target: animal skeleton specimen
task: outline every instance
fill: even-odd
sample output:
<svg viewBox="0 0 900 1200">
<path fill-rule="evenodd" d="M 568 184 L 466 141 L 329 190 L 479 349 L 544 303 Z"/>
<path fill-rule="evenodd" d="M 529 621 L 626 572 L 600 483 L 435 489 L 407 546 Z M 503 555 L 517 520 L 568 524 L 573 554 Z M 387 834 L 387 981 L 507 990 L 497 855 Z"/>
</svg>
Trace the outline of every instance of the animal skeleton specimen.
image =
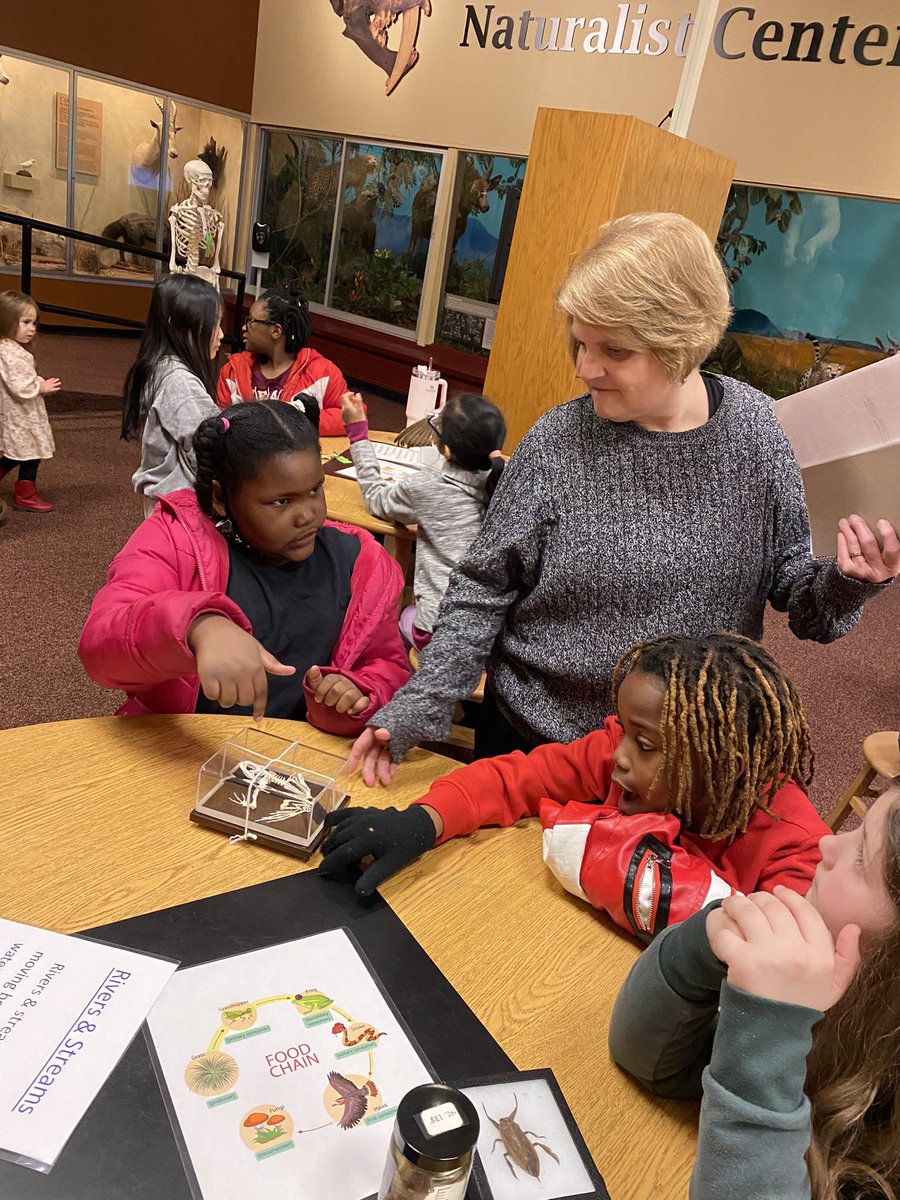
<svg viewBox="0 0 900 1200">
<path fill-rule="evenodd" d="M 311 790 L 302 775 L 279 772 L 245 760 L 238 763 L 228 780 L 244 785 L 247 789 L 244 798 L 235 792 L 229 797 L 230 801 L 249 811 L 256 811 L 259 792 L 266 791 L 274 795 L 284 797 L 278 809 L 267 815 L 254 819 L 261 823 L 279 823 L 311 811 L 314 803 Z"/>
</svg>

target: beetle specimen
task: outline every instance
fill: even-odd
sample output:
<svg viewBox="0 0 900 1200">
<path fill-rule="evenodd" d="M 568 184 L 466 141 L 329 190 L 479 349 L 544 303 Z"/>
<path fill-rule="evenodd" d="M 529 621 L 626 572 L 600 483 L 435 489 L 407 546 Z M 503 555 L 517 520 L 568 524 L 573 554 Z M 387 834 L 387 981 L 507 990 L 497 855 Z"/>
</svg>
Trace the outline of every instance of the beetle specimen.
<svg viewBox="0 0 900 1200">
<path fill-rule="evenodd" d="M 502 1117 L 497 1121 L 490 1117 L 483 1105 L 485 1115 L 498 1131 L 500 1136 L 492 1145 L 492 1154 L 498 1143 L 504 1145 L 504 1157 L 514 1178 L 517 1178 L 513 1165 L 513 1162 L 522 1170 L 536 1179 L 540 1179 L 540 1166 L 536 1148 L 544 1150 L 559 1164 L 559 1157 L 544 1143 L 536 1140 L 532 1142 L 529 1138 L 536 1139 L 545 1135 L 538 1135 L 532 1131 L 523 1131 L 515 1120 L 518 1106 L 517 1098 L 514 1093 L 514 1110 L 506 1117 Z"/>
</svg>

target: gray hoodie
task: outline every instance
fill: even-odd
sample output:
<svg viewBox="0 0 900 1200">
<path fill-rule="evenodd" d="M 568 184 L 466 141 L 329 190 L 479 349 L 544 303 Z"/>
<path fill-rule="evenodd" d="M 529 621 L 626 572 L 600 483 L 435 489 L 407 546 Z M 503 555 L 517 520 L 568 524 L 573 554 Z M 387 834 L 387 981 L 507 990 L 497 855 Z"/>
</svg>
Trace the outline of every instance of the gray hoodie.
<svg viewBox="0 0 900 1200">
<path fill-rule="evenodd" d="M 405 479 L 392 484 L 382 477 L 374 449 L 368 440 L 352 443 L 351 451 L 365 505 L 370 513 L 385 520 L 417 525 L 415 577 L 416 626 L 424 632 L 432 632 L 451 572 L 466 552 L 483 524 L 487 503 L 485 485 L 489 472 L 468 470 L 446 461 L 437 469 L 424 466 Z"/>
<path fill-rule="evenodd" d="M 220 411 L 197 377 L 173 355 L 160 360 L 147 386 L 149 405 L 142 436 L 142 463 L 131 479 L 135 492 L 143 498 L 145 516 L 151 515 L 157 496 L 194 485 L 196 465 L 192 449 L 193 434 L 204 419 Z"/>
</svg>

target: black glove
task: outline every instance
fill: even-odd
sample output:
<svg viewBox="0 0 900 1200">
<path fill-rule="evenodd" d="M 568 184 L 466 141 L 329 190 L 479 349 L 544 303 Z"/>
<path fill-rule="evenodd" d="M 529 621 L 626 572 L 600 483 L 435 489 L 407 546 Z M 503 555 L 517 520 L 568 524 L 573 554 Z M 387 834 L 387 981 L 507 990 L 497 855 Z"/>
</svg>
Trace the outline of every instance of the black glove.
<svg viewBox="0 0 900 1200">
<path fill-rule="evenodd" d="M 318 869 L 323 876 L 336 874 L 370 856 L 375 860 L 362 874 L 355 884 L 356 894 L 369 897 L 382 882 L 418 857 L 435 844 L 436 834 L 434 821 L 421 805 L 414 805 L 407 809 L 364 807 L 351 807 L 337 810 L 326 815 L 324 825 L 332 832 L 323 846 L 323 860 Z"/>
</svg>

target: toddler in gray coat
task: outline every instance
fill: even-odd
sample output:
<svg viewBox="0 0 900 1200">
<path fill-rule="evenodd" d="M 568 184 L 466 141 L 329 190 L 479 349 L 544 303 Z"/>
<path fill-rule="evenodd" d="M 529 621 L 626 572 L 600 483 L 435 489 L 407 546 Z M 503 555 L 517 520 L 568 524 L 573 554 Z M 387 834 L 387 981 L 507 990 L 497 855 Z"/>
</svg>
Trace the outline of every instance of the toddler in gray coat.
<svg viewBox="0 0 900 1200">
<path fill-rule="evenodd" d="M 500 450 L 506 434 L 505 422 L 498 408 L 483 396 L 461 393 L 451 398 L 442 411 L 431 420 L 442 461 L 436 470 L 425 465 L 396 483 L 383 479 L 375 451 L 368 438 L 368 427 L 361 395 L 348 392 L 342 397 L 342 415 L 351 445 L 350 449 L 367 511 L 382 519 L 417 526 L 416 563 L 414 580 L 415 612 L 408 638 L 418 650 L 429 642 L 451 573 L 481 528 L 488 503 L 506 463 Z"/>
</svg>

